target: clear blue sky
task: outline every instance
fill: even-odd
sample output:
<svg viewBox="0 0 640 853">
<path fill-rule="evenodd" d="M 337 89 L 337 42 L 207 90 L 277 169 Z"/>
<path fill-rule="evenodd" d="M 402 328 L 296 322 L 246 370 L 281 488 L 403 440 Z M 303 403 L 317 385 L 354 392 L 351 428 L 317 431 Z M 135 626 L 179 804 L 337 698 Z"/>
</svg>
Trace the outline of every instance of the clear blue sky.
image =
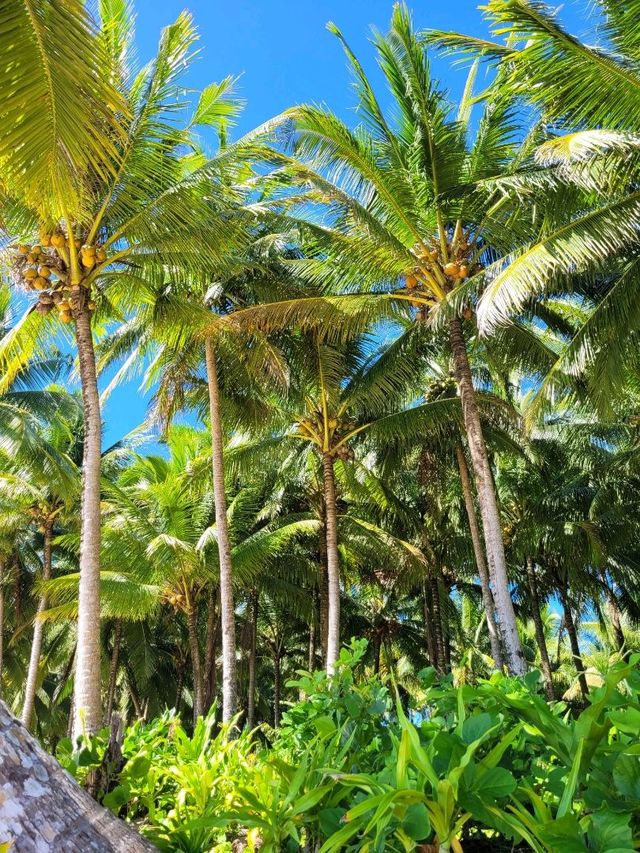
<svg viewBox="0 0 640 853">
<path fill-rule="evenodd" d="M 385 30 L 393 7 L 390 0 L 223 0 L 191 0 L 186 4 L 180 0 L 137 0 L 136 38 L 140 62 L 146 62 L 153 57 L 161 29 L 173 21 L 186 6 L 192 14 L 200 34 L 201 55 L 190 74 L 189 84 L 197 89 L 229 75 L 241 75 L 240 93 L 248 103 L 237 132 L 245 132 L 291 105 L 302 102 L 324 103 L 348 120 L 353 120 L 353 101 L 348 70 L 338 42 L 324 27 L 330 19 L 339 26 L 375 82 L 379 79 L 368 40 L 372 25 Z M 449 29 L 476 35 L 487 35 L 487 30 L 476 0 L 414 0 L 411 4 L 416 25 L 421 28 Z M 107 443 L 117 440 L 144 420 L 146 403 L 134 382 L 115 391 L 105 409 Z M 464 86 L 465 70 L 452 64 L 451 59 L 435 57 L 434 73 L 456 97 Z M 586 23 L 579 13 L 589 2 L 565 3 L 561 18 L 577 35 L 584 31 Z"/>
</svg>

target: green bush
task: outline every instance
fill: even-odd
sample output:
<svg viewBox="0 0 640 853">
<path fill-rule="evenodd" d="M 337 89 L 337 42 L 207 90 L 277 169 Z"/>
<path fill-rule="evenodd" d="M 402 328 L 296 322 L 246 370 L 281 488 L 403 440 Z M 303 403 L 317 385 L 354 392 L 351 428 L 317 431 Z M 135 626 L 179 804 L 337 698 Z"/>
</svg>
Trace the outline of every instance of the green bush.
<svg viewBox="0 0 640 853">
<path fill-rule="evenodd" d="M 422 673 L 427 702 L 420 708 L 405 709 L 376 678 L 358 677 L 365 646 L 357 641 L 342 652 L 335 676 L 302 674 L 295 684 L 303 697 L 284 714 L 282 727 L 229 737 L 226 729 L 216 729 L 213 716 L 199 722 L 191 736 L 172 712 L 147 725 L 136 724 L 127 731 L 123 745 L 124 767 L 113 776 L 106 767 L 107 786 L 99 795 L 105 805 L 137 825 L 163 851 L 229 851 L 232 840 L 242 840 L 248 850 L 382 853 L 386 851 L 413 851 L 428 843 L 443 851 L 531 849 L 543 853 L 590 851 L 620 853 L 637 849 L 640 825 L 640 656 L 613 666 L 579 715 L 560 702 L 550 707 L 540 694 L 537 672 L 519 680 L 497 675 L 474 686 L 438 682 L 430 669 Z M 103 763 L 107 732 L 81 742 L 73 752 L 69 742 L 59 744 L 58 757 L 82 782 L 89 770 Z"/>
</svg>

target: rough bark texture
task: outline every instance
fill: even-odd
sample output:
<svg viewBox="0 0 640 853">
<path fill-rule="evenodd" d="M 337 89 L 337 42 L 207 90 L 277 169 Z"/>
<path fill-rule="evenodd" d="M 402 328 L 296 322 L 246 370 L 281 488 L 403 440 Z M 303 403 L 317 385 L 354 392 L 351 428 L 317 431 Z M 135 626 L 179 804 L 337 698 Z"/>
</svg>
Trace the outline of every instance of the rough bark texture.
<svg viewBox="0 0 640 853">
<path fill-rule="evenodd" d="M 568 597 L 568 592 L 565 586 L 560 588 L 560 595 L 564 612 L 564 617 L 565 625 L 569 639 L 573 658 L 578 674 L 578 680 L 580 685 L 580 689 L 584 697 L 588 696 L 589 690 L 585 670 L 581 654 L 576 627 Z"/>
<path fill-rule="evenodd" d="M 536 639 L 540 654 L 541 660 L 541 664 L 547 698 L 552 702 L 555 698 L 553 685 L 552 670 L 541 615 L 541 610 L 534 562 L 532 558 L 527 558 L 527 574 L 528 584 L 531 602 L 531 612 L 534 623 Z"/>
<path fill-rule="evenodd" d="M 250 730 L 254 729 L 255 723 L 256 675 L 257 631 L 259 601 L 257 592 L 252 592 L 251 609 L 251 625 L 248 668 L 248 681 L 247 712 L 247 725 Z"/>
<path fill-rule="evenodd" d="M 328 615 L 327 638 L 326 668 L 327 674 L 332 674 L 339 654 L 340 636 L 340 574 L 337 533 L 337 513 L 334 470 L 334 461 L 332 456 L 326 452 L 323 457 L 324 491 L 326 514 L 327 576 L 328 580 Z"/>
<path fill-rule="evenodd" d="M 122 635 L 122 620 L 118 619 L 115 623 L 114 630 L 112 652 L 110 664 L 108 692 L 107 699 L 107 706 L 105 716 L 105 724 L 110 724 L 115 698 L 116 683 L 119 663 L 119 659 Z"/>
<path fill-rule="evenodd" d="M 198 613 L 197 606 L 193 602 L 189 607 L 187 614 L 188 632 L 192 666 L 193 680 L 193 713 L 194 723 L 204 714 L 204 696 L 201 660 L 197 629 Z"/>
<path fill-rule="evenodd" d="M 494 485 L 480 420 L 460 317 L 456 317 L 450 323 L 450 337 L 456 378 L 461 398 L 463 417 L 472 462 L 485 542 L 494 601 L 501 634 L 505 648 L 507 667 L 512 674 L 520 675 L 527 671 L 517 630 L 516 620 L 509 588 L 501 526 Z"/>
<path fill-rule="evenodd" d="M 204 687 L 204 700 L 205 712 L 210 709 L 213 699 L 213 692 L 212 675 L 215 665 L 218 616 L 216 604 L 217 593 L 215 587 L 211 584 L 209 591 L 207 602 L 207 621 L 205 643 L 204 674 L 203 673 Z"/>
<path fill-rule="evenodd" d="M 492 655 L 496 668 L 501 670 L 504 664 L 499 633 L 495 616 L 495 606 L 491 590 L 489 573 L 484 549 L 477 520 L 473 497 L 471 481 L 463 448 L 459 443 L 456 447 L 456 454 L 465 506 L 474 553 L 477 568 L 480 579 Z"/>
<path fill-rule="evenodd" d="M 319 534 L 319 546 L 318 550 L 319 562 L 318 587 L 319 603 L 319 624 L 322 661 L 326 668 L 326 664 L 328 633 L 328 588 L 326 534 L 326 510 L 324 506 L 324 495 L 323 500 L 320 531 Z"/>
<path fill-rule="evenodd" d="M 72 779 L 9 712 L 4 704 L 0 701 L 0 843 L 10 842 L 11 853 L 110 853 L 133 853 L 156 850 L 153 846 L 142 838 L 129 826 L 101 807 L 83 790 Z"/>
<path fill-rule="evenodd" d="M 216 525 L 219 556 L 220 575 L 221 628 L 222 650 L 222 691 L 223 703 L 222 716 L 223 722 L 229 722 L 236 713 L 237 703 L 235 616 L 231 551 L 227 519 L 227 506 L 224 477 L 223 444 L 218 380 L 215 351 L 211 339 L 206 339 L 205 350 L 211 424 L 212 446 L 212 462 Z"/>
<path fill-rule="evenodd" d="M 79 600 L 77 634 L 78 638 L 74 692 L 74 735 L 95 731 L 101 726 L 100 657 L 100 545 L 101 529 L 100 506 L 101 420 L 95 360 L 89 309 L 84 307 L 74 312 L 83 406 L 84 436 L 82 479 Z"/>
<path fill-rule="evenodd" d="M 33 715 L 36 691 L 44 628 L 44 624 L 40 617 L 47 607 L 47 597 L 43 595 L 39 600 L 36 614 L 34 620 L 34 625 L 29 664 L 26 682 L 21 721 L 25 727 L 30 728 Z M 52 560 L 52 521 L 48 518 L 44 524 L 43 539 L 42 581 L 46 581 L 51 578 Z"/>
</svg>

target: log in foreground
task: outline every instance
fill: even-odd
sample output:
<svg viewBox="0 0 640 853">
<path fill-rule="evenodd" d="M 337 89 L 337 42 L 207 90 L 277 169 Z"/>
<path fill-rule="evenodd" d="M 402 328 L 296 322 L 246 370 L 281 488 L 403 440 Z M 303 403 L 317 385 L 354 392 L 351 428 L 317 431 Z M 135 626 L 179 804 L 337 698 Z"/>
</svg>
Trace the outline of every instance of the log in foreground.
<svg viewBox="0 0 640 853">
<path fill-rule="evenodd" d="M 59 765 L 9 712 L 0 700 L 0 850 L 6 849 L 12 853 L 72 853 L 79 850 L 83 853 L 146 853 L 156 849 L 128 825 L 97 804 Z"/>
</svg>

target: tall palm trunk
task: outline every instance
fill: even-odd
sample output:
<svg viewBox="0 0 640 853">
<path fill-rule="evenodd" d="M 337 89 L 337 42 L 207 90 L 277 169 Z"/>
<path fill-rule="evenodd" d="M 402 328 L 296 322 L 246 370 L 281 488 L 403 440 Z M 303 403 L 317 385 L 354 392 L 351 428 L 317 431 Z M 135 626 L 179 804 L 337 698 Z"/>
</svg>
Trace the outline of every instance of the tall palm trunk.
<svg viewBox="0 0 640 853">
<path fill-rule="evenodd" d="M 26 683 L 24 700 L 21 718 L 21 722 L 26 728 L 30 728 L 33 715 L 44 627 L 43 623 L 40 617 L 47 607 L 47 595 L 40 595 L 36 615 L 34 621 L 34 627 L 30 658 Z M 47 518 L 44 524 L 43 539 L 43 561 L 42 580 L 47 581 L 51 578 L 52 556 L 52 520 Z"/>
<path fill-rule="evenodd" d="M 193 713 L 194 723 L 204 714 L 204 696 L 200 650 L 197 631 L 198 611 L 197 606 L 193 601 L 188 604 L 187 616 L 188 632 L 192 666 L 193 680 Z"/>
<path fill-rule="evenodd" d="M 544 630 L 544 626 L 542 621 L 535 566 L 533 559 L 530 556 L 527 560 L 527 577 L 531 603 L 531 609 L 535 630 L 536 639 L 540 654 L 546 694 L 549 701 L 554 701 L 555 697 L 553 685 L 552 671 Z"/>
<path fill-rule="evenodd" d="M 327 564 L 326 531 L 326 512 L 323 507 L 323 515 L 320 532 L 319 557 L 319 581 L 318 585 L 319 603 L 319 623 L 321 646 L 322 660 L 326 668 L 328 635 L 328 616 L 329 608 Z"/>
<path fill-rule="evenodd" d="M 329 675 L 333 673 L 339 653 L 340 637 L 340 574 L 337 533 L 337 513 L 333 456 L 325 452 L 323 459 L 324 493 L 326 517 L 327 575 L 328 583 L 328 613 L 326 670 Z"/>
<path fill-rule="evenodd" d="M 107 697 L 107 707 L 105 717 L 105 723 L 110 726 L 115 698 L 115 694 L 122 634 L 122 620 L 118 619 L 115 623 L 114 630 L 112 652 L 110 664 L 108 692 Z"/>
<path fill-rule="evenodd" d="M 84 433 L 82 480 L 80 556 L 80 572 L 74 704 L 74 735 L 78 736 L 82 731 L 95 732 L 101 726 L 100 641 L 100 541 L 101 537 L 100 496 L 101 420 L 95 358 L 89 309 L 84 306 L 74 311 L 83 406 Z"/>
<path fill-rule="evenodd" d="M 431 572 L 429 577 L 433 620 L 435 647 L 435 659 L 434 664 L 437 671 L 441 674 L 445 673 L 446 667 L 441 608 L 439 583 L 437 577 L 434 572 Z"/>
<path fill-rule="evenodd" d="M 207 621 L 205 641 L 204 676 L 204 704 L 206 713 L 210 709 L 213 699 L 213 672 L 215 665 L 217 638 L 218 616 L 218 610 L 216 606 L 217 595 L 215 586 L 211 585 L 209 591 L 207 602 Z"/>
<path fill-rule="evenodd" d="M 487 554 L 494 601 L 502 639 L 505 647 L 507 667 L 512 674 L 519 675 L 524 674 L 526 667 L 518 633 L 509 586 L 499 512 L 490 465 L 481 425 L 461 321 L 459 316 L 450 321 L 450 337 L 456 378 L 461 398 L 463 417 L 473 468 Z"/>
<path fill-rule="evenodd" d="M 274 648 L 273 658 L 274 672 L 274 728 L 278 728 L 280 724 L 281 714 L 281 652 L 276 648 Z"/>
<path fill-rule="evenodd" d="M 221 614 L 223 722 L 229 722 L 236 713 L 237 703 L 236 648 L 235 631 L 235 615 L 231 551 L 227 518 L 227 506 L 224 477 L 223 443 L 218 379 L 215 350 L 212 339 L 208 338 L 205 343 L 205 349 L 212 441 L 212 461 L 215 510 L 220 572 L 220 598 Z"/>
<path fill-rule="evenodd" d="M 249 655 L 248 676 L 247 718 L 247 726 L 251 731 L 255 726 L 256 673 L 257 665 L 257 642 L 258 610 L 259 604 L 257 591 L 253 591 L 251 601 L 251 629 Z"/>
<path fill-rule="evenodd" d="M 490 585 L 490 581 L 485 552 L 482 543 L 476 515 L 469 472 L 463 448 L 460 444 L 456 444 L 456 454 L 465 506 L 477 569 L 480 579 L 492 655 L 496 668 L 501 670 L 504 665 L 499 634 L 495 618 L 495 607 Z"/>
<path fill-rule="evenodd" d="M 571 647 L 573 660 L 578 674 L 578 678 L 581 692 L 584 697 L 588 696 L 589 690 L 583 660 L 581 654 L 576 626 L 568 596 L 568 590 L 566 586 L 561 585 L 560 590 L 560 596 L 563 607 L 565 624 Z"/>
<path fill-rule="evenodd" d="M 316 659 L 316 623 L 318 596 L 317 590 L 315 588 L 312 593 L 311 605 L 312 603 L 309 627 L 308 658 L 308 671 L 311 673 L 315 671 Z"/>
</svg>

